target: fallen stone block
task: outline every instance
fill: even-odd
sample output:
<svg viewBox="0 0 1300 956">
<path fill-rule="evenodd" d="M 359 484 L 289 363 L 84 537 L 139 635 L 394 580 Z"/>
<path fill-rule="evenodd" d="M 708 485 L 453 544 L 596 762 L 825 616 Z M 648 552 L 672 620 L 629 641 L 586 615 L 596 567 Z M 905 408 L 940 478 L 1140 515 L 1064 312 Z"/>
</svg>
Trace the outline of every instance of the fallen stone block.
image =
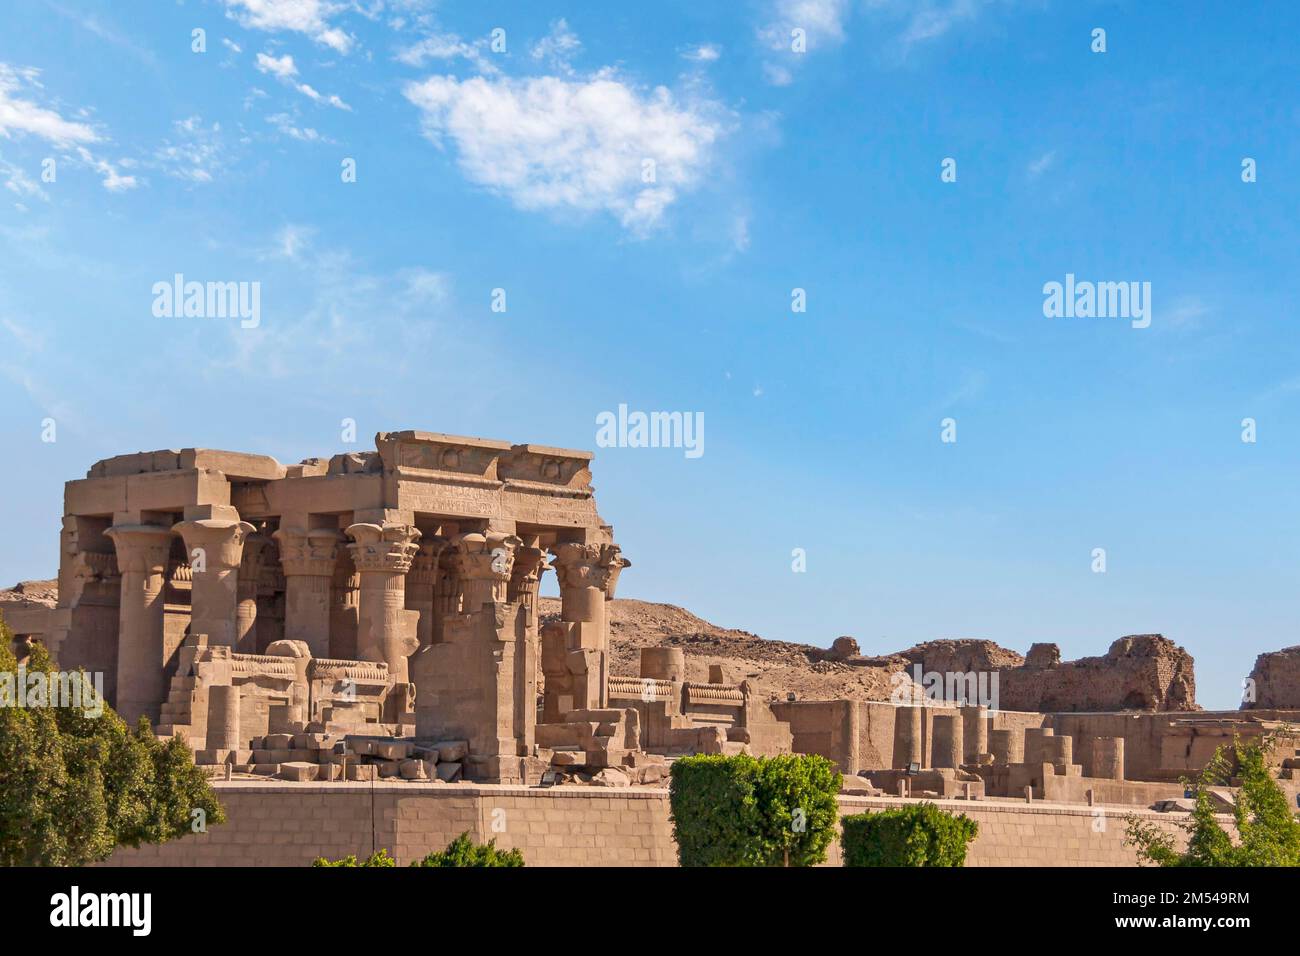
<svg viewBox="0 0 1300 956">
<path fill-rule="evenodd" d="M 613 768 L 605 768 L 592 777 L 591 782 L 592 786 L 607 787 L 630 787 L 630 781 L 627 775 L 620 770 Z"/>
<path fill-rule="evenodd" d="M 439 751 L 439 760 L 445 762 L 458 762 L 463 760 L 468 752 L 468 741 L 450 741 L 440 742 L 435 745 Z"/>
<path fill-rule="evenodd" d="M 268 734 L 264 739 L 264 749 L 273 750 L 283 749 L 286 750 L 290 749 L 292 745 L 293 736 L 289 734 Z"/>
<path fill-rule="evenodd" d="M 376 756 L 389 760 L 403 760 L 410 757 L 411 745 L 407 742 L 378 742 L 373 745 L 372 753 Z"/>
<path fill-rule="evenodd" d="M 439 763 L 436 768 L 437 778 L 444 782 L 455 782 L 461 780 L 462 770 L 462 764 L 457 762 L 447 762 L 443 763 Z"/>
<path fill-rule="evenodd" d="M 296 781 L 317 781 L 320 768 L 319 764 L 299 761 L 281 763 L 277 776 L 281 779 Z"/>
<path fill-rule="evenodd" d="M 412 758 L 401 761 L 399 765 L 400 776 L 405 779 L 416 780 L 427 779 L 427 775 L 424 761 Z"/>
<path fill-rule="evenodd" d="M 362 764 L 349 762 L 347 765 L 347 779 L 351 781 L 372 781 L 376 779 L 377 775 L 375 766 L 371 764 Z"/>
<path fill-rule="evenodd" d="M 400 774 L 400 769 L 401 763 L 398 761 L 384 761 L 373 765 L 377 768 L 379 778 L 384 779 L 396 777 Z"/>
</svg>

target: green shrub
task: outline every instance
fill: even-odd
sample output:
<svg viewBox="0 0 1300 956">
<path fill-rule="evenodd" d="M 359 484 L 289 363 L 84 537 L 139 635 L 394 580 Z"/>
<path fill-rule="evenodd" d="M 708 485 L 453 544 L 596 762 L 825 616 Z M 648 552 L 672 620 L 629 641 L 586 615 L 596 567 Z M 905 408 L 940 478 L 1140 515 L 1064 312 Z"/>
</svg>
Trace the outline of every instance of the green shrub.
<svg viewBox="0 0 1300 956">
<path fill-rule="evenodd" d="M 445 850 L 438 853 L 432 853 L 411 865 L 417 867 L 521 867 L 525 865 L 522 853 L 519 849 L 502 850 L 495 848 L 495 839 L 490 840 L 487 844 L 475 844 L 467 831 L 452 841 Z"/>
<path fill-rule="evenodd" d="M 682 866 L 809 866 L 825 861 L 838 813 L 837 797 L 842 778 L 828 759 L 814 755 L 785 755 L 762 759 L 749 756 L 702 755 L 682 758 L 672 764 L 670 794 L 671 814 L 679 861 Z"/>
<path fill-rule="evenodd" d="M 1187 849 L 1178 851 L 1172 833 L 1136 816 L 1129 816 L 1125 842 L 1135 847 L 1141 861 L 1164 867 L 1300 867 L 1300 826 L 1285 795 L 1267 767 L 1266 752 L 1273 739 L 1268 737 L 1262 744 L 1244 745 L 1235 740 L 1234 749 L 1241 786 L 1233 811 L 1239 839 L 1236 844 L 1219 823 L 1209 787 L 1229 781 L 1232 766 L 1222 746 L 1203 770 L 1196 785 L 1195 808 L 1186 820 L 1177 824 L 1187 835 Z"/>
<path fill-rule="evenodd" d="M 469 833 L 465 831 L 450 843 L 444 851 L 427 854 L 422 860 L 411 863 L 411 867 L 522 867 L 526 864 L 519 849 L 503 850 L 496 848 L 494 838 L 486 844 L 477 844 L 471 838 Z M 381 849 L 365 860 L 360 862 L 354 854 L 336 861 L 319 858 L 312 863 L 313 867 L 394 867 L 398 865 L 385 848 Z"/>
<path fill-rule="evenodd" d="M 330 861 L 322 857 L 314 860 L 312 866 L 320 868 L 383 867 L 396 867 L 396 862 L 388 853 L 387 849 L 382 848 L 363 861 L 359 861 L 355 855 L 350 855 L 336 861 Z"/>
<path fill-rule="evenodd" d="M 843 865 L 851 867 L 960 867 L 964 865 L 968 845 L 978 835 L 978 824 L 963 814 L 954 817 L 928 802 L 916 805 L 845 817 L 842 822 Z"/>
<path fill-rule="evenodd" d="M 213 790 L 183 740 L 158 741 L 144 717 L 133 731 L 106 704 L 98 716 L 48 700 L 42 705 L 24 701 L 25 706 L 0 706 L 0 866 L 30 865 L 73 866 L 103 861 L 119 846 L 163 843 L 226 821 Z M 10 645 L 12 634 L 0 619 L 0 671 L 6 686 L 16 687 L 19 672 Z M 45 648 L 37 643 L 25 665 L 25 674 L 56 673 Z M 71 678 L 89 686 L 87 675 L 80 673 Z"/>
</svg>

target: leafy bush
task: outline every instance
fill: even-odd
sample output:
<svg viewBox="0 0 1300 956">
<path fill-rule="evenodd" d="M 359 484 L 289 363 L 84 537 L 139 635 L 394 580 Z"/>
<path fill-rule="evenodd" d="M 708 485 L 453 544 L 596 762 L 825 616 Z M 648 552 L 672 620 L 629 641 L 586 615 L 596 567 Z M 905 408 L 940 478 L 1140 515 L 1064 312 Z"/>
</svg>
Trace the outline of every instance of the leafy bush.
<svg viewBox="0 0 1300 956">
<path fill-rule="evenodd" d="M 206 826 L 225 822 L 224 812 L 206 778 L 193 762 L 193 756 L 183 740 L 158 741 L 144 717 L 133 731 L 106 705 L 98 716 L 48 700 L 42 703 L 23 702 L 27 706 L 0 706 L 0 866 L 28 865 L 75 866 L 105 860 L 117 846 L 162 843 L 195 832 L 197 820 Z M 10 645 L 13 635 L 0 619 L 0 673 L 8 686 L 17 688 L 19 672 Z M 37 643 L 25 665 L 25 674 L 55 673 L 46 649 Z M 90 684 L 84 672 L 71 677 L 89 688 Z"/>
<path fill-rule="evenodd" d="M 850 867 L 960 867 L 964 865 L 968 845 L 978 835 L 978 824 L 963 814 L 956 816 L 946 813 L 932 803 L 921 804 L 846 817 L 842 822 L 843 865 Z"/>
<path fill-rule="evenodd" d="M 359 861 L 354 854 L 335 861 L 331 861 L 321 857 L 313 861 L 312 866 L 319 868 L 383 867 L 396 867 L 396 862 L 388 853 L 387 849 L 382 848 L 363 861 Z"/>
<path fill-rule="evenodd" d="M 748 756 L 703 755 L 681 758 L 672 764 L 670 794 L 671 815 L 680 863 L 684 866 L 807 866 L 824 862 L 838 815 L 837 797 L 842 778 L 827 758 L 814 755 L 785 755 L 761 759 Z"/>
<path fill-rule="evenodd" d="M 501 850 L 495 847 L 495 839 L 490 840 L 487 844 L 475 844 L 467 831 L 452 841 L 444 851 L 430 854 L 411 865 L 417 867 L 521 867 L 525 865 L 522 853 L 519 849 Z"/>
<path fill-rule="evenodd" d="M 518 849 L 502 850 L 495 848 L 495 838 L 484 844 L 476 844 L 466 831 L 450 843 L 444 851 L 427 854 L 422 860 L 411 863 L 411 867 L 521 867 L 525 865 L 522 853 Z M 398 864 L 388 853 L 387 849 L 381 849 L 365 861 L 359 861 L 354 854 L 334 862 L 320 857 L 313 862 L 313 867 L 394 867 Z"/>
<path fill-rule="evenodd" d="M 1239 840 L 1236 844 L 1218 821 L 1209 788 L 1230 778 L 1230 763 L 1222 746 L 1201 773 L 1195 788 L 1195 808 L 1187 819 L 1177 825 L 1187 834 L 1187 849 L 1179 852 L 1172 833 L 1136 816 L 1129 817 L 1125 843 L 1136 847 L 1140 860 L 1163 867 L 1245 867 L 1300 866 L 1300 826 L 1286 797 L 1267 767 L 1266 753 L 1271 741 L 1270 737 L 1261 745 L 1245 745 L 1233 742 L 1241 785 L 1233 811 Z"/>
</svg>

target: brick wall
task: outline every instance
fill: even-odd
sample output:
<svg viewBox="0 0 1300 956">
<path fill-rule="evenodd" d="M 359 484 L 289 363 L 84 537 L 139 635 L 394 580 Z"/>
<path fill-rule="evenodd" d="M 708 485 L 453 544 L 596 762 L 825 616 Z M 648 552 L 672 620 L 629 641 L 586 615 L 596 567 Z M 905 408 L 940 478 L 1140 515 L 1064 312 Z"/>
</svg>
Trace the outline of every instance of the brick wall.
<svg viewBox="0 0 1300 956">
<path fill-rule="evenodd" d="M 580 787 L 541 790 L 506 786 L 411 784 L 248 782 L 215 782 L 229 819 L 225 825 L 158 847 L 118 850 L 107 864 L 127 866 L 252 865 L 304 866 L 317 857 L 367 856 L 376 848 L 388 848 L 403 865 L 443 847 L 464 830 L 482 842 L 495 836 L 499 847 L 520 847 L 529 865 L 676 865 L 666 789 L 615 790 Z M 980 824 L 980 834 L 968 856 L 968 865 L 1085 866 L 1135 864 L 1136 856 L 1123 845 L 1126 809 L 1114 808 L 1097 817 L 1091 807 L 987 801 L 939 801 L 933 801 L 951 812 L 965 812 Z M 858 813 L 901 804 L 896 798 L 841 797 L 842 814 Z M 1170 816 L 1136 811 L 1169 827 Z M 830 862 L 840 864 L 839 845 L 834 845 Z"/>
</svg>

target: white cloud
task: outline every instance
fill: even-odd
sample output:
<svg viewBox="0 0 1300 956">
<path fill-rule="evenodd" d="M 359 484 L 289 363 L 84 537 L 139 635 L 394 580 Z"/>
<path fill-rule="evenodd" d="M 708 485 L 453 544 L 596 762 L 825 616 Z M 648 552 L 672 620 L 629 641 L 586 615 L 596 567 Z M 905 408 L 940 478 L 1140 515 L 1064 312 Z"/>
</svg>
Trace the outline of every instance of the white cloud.
<svg viewBox="0 0 1300 956">
<path fill-rule="evenodd" d="M 299 126 L 295 117 L 282 112 L 269 115 L 264 119 L 270 123 L 282 134 L 301 141 L 329 143 L 334 141 L 319 133 L 316 129 L 308 126 Z"/>
<path fill-rule="evenodd" d="M 960 24 L 974 21 L 995 0 L 870 0 L 867 9 L 901 23 L 901 30 L 896 39 L 901 54 L 905 56 L 915 46 L 945 36 Z"/>
<path fill-rule="evenodd" d="M 1049 169 L 1055 163 L 1056 153 L 1054 149 L 1043 154 L 1029 163 L 1027 167 L 1027 173 L 1031 179 L 1036 179 Z"/>
<path fill-rule="evenodd" d="M 31 68 L 21 69 L 0 62 L 0 137 L 11 138 L 16 134 L 31 134 L 58 145 L 97 142 L 99 138 L 91 126 L 66 119 L 54 110 L 39 106 L 35 102 L 13 95 L 24 87 L 40 89 L 39 71 Z"/>
<path fill-rule="evenodd" d="M 342 110 L 351 111 L 350 107 L 336 95 L 324 95 L 308 84 L 295 79 L 299 74 L 292 55 L 286 54 L 277 58 L 265 53 L 257 53 L 256 66 L 259 72 L 274 76 L 314 101 L 320 103 L 326 103 Z"/>
<path fill-rule="evenodd" d="M 845 36 L 844 25 L 849 12 L 848 0 L 776 0 L 770 5 L 768 22 L 758 31 L 760 40 L 777 59 L 768 59 L 763 66 L 764 77 L 771 85 L 784 86 L 792 82 L 795 65 L 819 49 L 842 42 Z M 801 31 L 804 48 L 803 53 L 793 50 L 795 31 Z"/>
<path fill-rule="evenodd" d="M 642 93 L 606 72 L 585 80 L 540 77 L 519 79 L 433 77 L 405 86 L 405 96 L 422 111 L 424 134 L 436 144 L 453 143 L 461 170 L 471 180 L 508 196 L 522 209 L 569 209 L 611 212 L 630 230 L 640 233 L 654 226 L 682 191 L 696 184 L 708 163 L 712 146 L 723 132 L 717 105 L 706 101 L 693 106 L 678 103 L 665 87 Z M 647 183 L 647 161 L 653 161 L 653 179 Z"/>
<path fill-rule="evenodd" d="M 118 167 L 109 161 L 94 155 L 86 148 L 78 146 L 76 151 L 81 160 L 101 175 L 103 187 L 112 192 L 119 192 L 136 188 L 139 184 L 134 176 L 120 173 Z M 120 160 L 118 165 L 127 165 L 126 160 Z"/>
<path fill-rule="evenodd" d="M 215 122 L 207 126 L 198 115 L 173 122 L 173 137 L 166 140 L 154 153 L 154 161 L 167 175 L 193 183 L 210 183 L 215 175 L 225 164 L 225 152 L 222 144 L 220 123 Z"/>
<path fill-rule="evenodd" d="M 40 184 L 27 175 L 26 171 L 21 167 L 6 161 L 0 157 L 0 179 L 3 183 L 5 188 L 21 199 L 35 197 L 43 199 L 48 201 L 48 196 Z"/>
<path fill-rule="evenodd" d="M 710 43 L 704 43 L 690 48 L 680 53 L 683 58 L 696 62 L 715 62 L 721 57 L 721 51 L 718 45 Z"/>
<path fill-rule="evenodd" d="M 225 0 L 228 15 L 246 28 L 274 32 L 284 31 L 302 33 L 344 55 L 353 47 L 354 39 L 340 28 L 330 23 L 330 18 L 344 11 L 349 5 L 329 0 Z"/>
<path fill-rule="evenodd" d="M 417 68 L 432 60 L 447 61 L 457 59 L 463 59 L 471 63 L 483 73 L 497 73 L 497 68 L 483 52 L 486 45 L 486 40 L 478 40 L 471 44 L 464 41 L 457 34 L 431 34 L 408 46 L 399 49 L 394 58 L 403 64 Z"/>
<path fill-rule="evenodd" d="M 545 63 L 562 72 L 571 73 L 571 60 L 578 54 L 582 45 L 576 34 L 569 28 L 564 18 L 551 22 L 549 34 L 534 44 L 530 51 L 532 58 Z"/>
</svg>

